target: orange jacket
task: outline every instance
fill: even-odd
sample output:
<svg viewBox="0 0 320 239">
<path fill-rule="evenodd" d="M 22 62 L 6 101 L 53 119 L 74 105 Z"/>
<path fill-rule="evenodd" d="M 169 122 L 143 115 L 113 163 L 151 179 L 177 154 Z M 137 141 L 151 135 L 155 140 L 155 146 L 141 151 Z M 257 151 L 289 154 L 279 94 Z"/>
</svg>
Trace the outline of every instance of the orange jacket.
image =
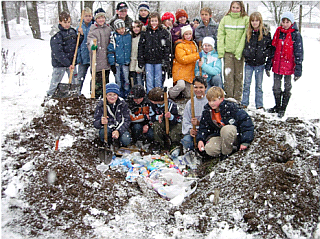
<svg viewBox="0 0 320 239">
<path fill-rule="evenodd" d="M 173 61 L 173 66 L 172 70 L 173 80 L 174 83 L 178 81 L 179 80 L 184 80 L 187 82 L 192 83 L 195 76 L 194 72 L 196 61 L 201 58 L 200 57 L 198 52 L 198 48 L 195 42 L 193 41 L 182 40 L 178 40 L 175 44 L 176 44 L 175 51 L 175 57 Z"/>
</svg>

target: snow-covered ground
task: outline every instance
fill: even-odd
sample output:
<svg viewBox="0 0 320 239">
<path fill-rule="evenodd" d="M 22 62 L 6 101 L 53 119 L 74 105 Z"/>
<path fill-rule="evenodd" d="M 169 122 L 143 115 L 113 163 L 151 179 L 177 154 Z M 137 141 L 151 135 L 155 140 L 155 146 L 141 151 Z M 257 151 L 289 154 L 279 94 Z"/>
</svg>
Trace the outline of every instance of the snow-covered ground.
<svg viewBox="0 0 320 239">
<path fill-rule="evenodd" d="M 27 23 L 23 18 L 20 26 L 11 22 L 10 27 L 11 40 L 5 39 L 4 32 L 2 25 L 1 42 L 1 48 L 8 52 L 7 60 L 8 64 L 8 68 L 6 73 L 2 73 L 1 80 L 1 138 L 10 132 L 17 131 L 25 124 L 35 117 L 41 115 L 43 108 L 40 106 L 46 94 L 51 78 L 52 69 L 51 65 L 50 48 L 49 42 L 50 38 L 49 32 L 51 26 L 41 25 L 43 40 L 34 40 Z M 285 121 L 287 117 L 297 117 L 307 119 L 320 119 L 319 94 L 319 77 L 317 73 L 319 66 L 318 58 L 320 54 L 320 29 L 303 29 L 302 33 L 304 44 L 304 52 L 303 73 L 301 78 L 297 82 L 293 82 L 292 96 L 284 118 L 283 119 L 273 118 L 273 120 L 278 120 Z M 273 78 L 269 78 L 265 75 L 263 84 L 264 96 L 264 104 L 265 108 L 271 108 L 274 104 L 272 90 Z M 222 238 L 250 238 L 250 236 L 246 237 L 244 232 L 226 228 Z M 255 110 L 254 101 L 254 81 L 253 79 L 251 90 L 249 110 Z M 89 91 L 90 75 L 88 75 L 83 88 L 83 93 L 86 97 L 90 97 Z M 11 234 L 4 238 L 20 238 L 17 234 Z M 166 81 L 167 86 L 172 85 L 172 78 Z M 1 206 L 7 208 L 9 205 L 2 201 Z M 2 215 L 2 218 L 14 217 L 14 215 Z M 18 178 L 12 177 L 13 182 Z M 63 82 L 67 82 L 66 75 Z M 211 238 L 215 238 L 213 231 Z M 271 28 L 274 33 L 275 27 Z M 153 238 L 163 238 L 161 236 L 157 237 Z"/>
</svg>

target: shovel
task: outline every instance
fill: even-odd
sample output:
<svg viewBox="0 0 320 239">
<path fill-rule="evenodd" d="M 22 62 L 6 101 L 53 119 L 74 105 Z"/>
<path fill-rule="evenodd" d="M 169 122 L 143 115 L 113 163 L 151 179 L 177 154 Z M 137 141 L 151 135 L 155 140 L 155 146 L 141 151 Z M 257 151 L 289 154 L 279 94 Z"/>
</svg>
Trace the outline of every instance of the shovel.
<svg viewBox="0 0 320 239">
<path fill-rule="evenodd" d="M 194 88 L 193 84 L 190 85 L 191 101 L 191 117 L 194 118 L 195 116 L 194 101 Z M 197 145 L 196 142 L 196 137 L 192 138 L 194 139 L 194 143 L 195 149 Z M 193 129 L 196 130 L 196 126 L 194 125 L 193 124 Z"/>
<path fill-rule="evenodd" d="M 92 73 L 91 90 L 91 98 L 95 98 L 95 87 L 96 71 L 96 50 L 92 50 Z M 96 47 L 97 45 L 97 39 L 93 39 L 93 43 Z"/>
<path fill-rule="evenodd" d="M 164 141 L 165 145 L 166 145 L 170 147 L 171 145 L 171 139 L 169 135 L 169 118 L 164 117 L 165 119 L 166 134 L 165 135 L 165 143 Z M 165 115 L 168 111 L 168 102 L 167 91 L 167 87 L 164 87 L 163 92 L 164 90 L 164 95 L 165 111 Z"/>
<path fill-rule="evenodd" d="M 80 84 L 72 84 L 72 80 L 74 69 L 71 69 L 70 71 L 69 78 L 69 82 L 68 84 L 64 83 L 59 83 L 53 95 L 53 98 L 62 98 L 75 97 L 79 95 L 81 86 Z M 78 46 L 79 46 L 80 33 L 78 32 L 77 40 L 76 45 L 75 51 L 72 64 L 73 68 L 74 68 L 77 55 Z M 84 15 L 84 11 L 82 11 L 80 23 L 80 28 L 82 25 L 82 23 Z"/>
</svg>

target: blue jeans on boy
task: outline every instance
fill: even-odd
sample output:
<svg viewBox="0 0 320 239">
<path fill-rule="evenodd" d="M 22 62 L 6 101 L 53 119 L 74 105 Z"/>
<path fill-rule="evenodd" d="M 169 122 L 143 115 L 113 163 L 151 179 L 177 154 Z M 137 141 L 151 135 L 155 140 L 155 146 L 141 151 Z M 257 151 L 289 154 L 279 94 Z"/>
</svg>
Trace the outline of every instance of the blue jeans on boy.
<svg viewBox="0 0 320 239">
<path fill-rule="evenodd" d="M 80 85 L 80 94 L 83 86 L 83 85 L 88 69 L 90 66 L 90 64 L 79 64 L 78 67 L 78 74 L 77 79 L 78 77 L 78 82 Z"/>
<path fill-rule="evenodd" d="M 243 91 L 243 95 L 241 104 L 247 106 L 249 105 L 250 87 L 252 79 L 253 71 L 255 74 L 255 104 L 256 108 L 260 108 L 263 107 L 263 95 L 262 86 L 263 78 L 263 74 L 265 67 L 265 65 L 255 66 L 251 66 L 247 64 L 245 64 L 245 74 Z"/>
<path fill-rule="evenodd" d="M 116 72 L 117 70 L 115 77 L 116 85 L 117 83 L 120 89 L 120 96 L 125 99 L 128 94 L 130 89 L 129 74 L 129 65 L 117 65 L 116 68 Z"/>
<path fill-rule="evenodd" d="M 219 87 L 223 89 L 223 85 L 222 78 L 220 74 L 216 75 L 212 77 L 210 78 L 212 79 L 207 80 L 207 84 L 208 84 L 206 92 L 213 86 L 215 86 Z"/>
<path fill-rule="evenodd" d="M 193 150 L 194 148 L 194 138 L 189 134 L 185 135 L 184 136 L 181 140 L 181 143 L 185 149 L 189 150 Z"/>
<path fill-rule="evenodd" d="M 153 141 L 154 137 L 154 133 L 152 127 L 149 126 L 149 129 L 147 133 L 143 134 L 143 125 L 138 123 L 133 123 L 132 126 L 132 132 L 131 130 L 133 141 L 137 142 L 136 141 L 143 136 L 145 136 L 148 141 L 151 142 Z"/>
<path fill-rule="evenodd" d="M 146 79 L 146 83 L 147 93 L 152 89 L 155 87 L 161 87 L 162 89 L 162 64 L 147 64 L 145 65 Z"/>
<path fill-rule="evenodd" d="M 52 78 L 50 84 L 48 92 L 47 90 L 47 95 L 50 96 L 52 96 L 57 88 L 58 85 L 61 81 L 62 80 L 65 73 L 66 71 L 68 75 L 68 78 L 70 74 L 70 70 L 69 67 L 53 67 Z M 72 84 L 78 84 L 77 76 L 77 72 L 74 68 L 72 80 Z"/>
<path fill-rule="evenodd" d="M 127 131 L 126 131 L 121 135 L 120 134 L 119 139 L 122 146 L 128 146 L 131 142 L 131 137 L 129 132 Z M 99 136 L 101 141 L 104 142 L 104 128 L 101 128 L 99 131 Z M 112 129 L 108 127 L 108 142 L 112 142 Z"/>
</svg>

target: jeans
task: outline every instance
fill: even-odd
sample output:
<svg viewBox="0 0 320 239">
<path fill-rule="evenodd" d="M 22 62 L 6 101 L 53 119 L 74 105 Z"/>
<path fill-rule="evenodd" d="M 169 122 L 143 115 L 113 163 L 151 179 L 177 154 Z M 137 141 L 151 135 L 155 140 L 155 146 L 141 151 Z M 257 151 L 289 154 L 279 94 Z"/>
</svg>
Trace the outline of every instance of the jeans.
<svg viewBox="0 0 320 239">
<path fill-rule="evenodd" d="M 220 74 L 213 76 L 211 79 L 207 80 L 207 84 L 208 84 L 206 92 L 213 86 L 217 86 L 223 89 L 224 88 L 223 85 L 222 79 Z"/>
<path fill-rule="evenodd" d="M 136 72 L 130 72 L 131 77 L 133 77 L 134 83 L 134 85 L 140 85 L 144 86 L 143 76 L 143 72 L 138 72 L 140 73 Z"/>
<path fill-rule="evenodd" d="M 154 138 L 154 133 L 152 128 L 150 126 L 147 133 L 143 134 L 143 125 L 138 123 L 133 123 L 132 126 L 132 131 L 131 129 L 133 141 L 135 142 L 143 136 L 145 136 L 149 142 L 152 142 Z"/>
<path fill-rule="evenodd" d="M 129 73 L 129 65 L 119 65 L 117 66 L 116 67 L 116 72 L 117 70 L 115 77 L 116 85 L 117 83 L 120 89 L 120 97 L 121 97 L 125 99 L 130 90 Z"/>
<path fill-rule="evenodd" d="M 162 64 L 146 64 L 145 67 L 146 75 L 146 79 L 147 93 L 152 89 L 155 87 L 161 87 L 162 89 Z"/>
<path fill-rule="evenodd" d="M 263 74 L 265 67 L 265 65 L 255 66 L 251 66 L 247 64 L 245 64 L 245 74 L 243 92 L 243 98 L 241 104 L 247 106 L 249 105 L 250 87 L 252 79 L 253 71 L 255 74 L 255 104 L 256 108 L 264 107 L 263 106 L 263 95 L 262 86 L 263 78 Z"/>
<path fill-rule="evenodd" d="M 169 93 L 170 99 L 174 99 L 178 97 L 181 92 L 183 92 L 183 96 L 186 98 L 190 98 L 191 97 L 190 86 L 191 85 L 190 83 L 183 80 L 179 80 L 175 83 L 177 84 L 169 89 Z"/>
<path fill-rule="evenodd" d="M 83 86 L 83 85 L 88 69 L 90 66 L 90 64 L 79 64 L 78 67 L 78 81 L 80 85 L 80 94 Z"/>
<path fill-rule="evenodd" d="M 272 89 L 274 94 L 281 94 L 282 92 L 281 86 L 282 84 L 282 79 L 284 76 L 284 93 L 288 95 L 291 95 L 292 84 L 291 81 L 291 75 L 281 75 L 274 73 L 274 84 Z"/>
<path fill-rule="evenodd" d="M 131 137 L 129 132 L 127 131 L 126 131 L 121 135 L 120 135 L 119 139 L 122 146 L 128 146 L 131 142 Z M 113 141 L 112 136 L 113 129 L 112 131 L 112 129 L 108 127 L 108 142 L 112 142 Z M 101 128 L 99 131 L 99 136 L 101 141 L 104 142 L 104 128 Z"/>
<path fill-rule="evenodd" d="M 52 96 L 57 88 L 58 85 L 61 81 L 62 80 L 65 73 L 66 71 L 68 75 L 68 78 L 70 74 L 70 70 L 69 67 L 53 67 L 52 78 L 50 84 L 48 92 L 47 90 L 47 95 L 50 96 Z M 77 72 L 74 68 L 72 80 L 72 84 L 76 84 L 78 83 L 77 76 Z"/>
<path fill-rule="evenodd" d="M 194 138 L 189 134 L 187 135 L 186 135 L 181 139 L 181 143 L 185 149 L 189 150 L 193 150 L 194 148 Z"/>
</svg>

